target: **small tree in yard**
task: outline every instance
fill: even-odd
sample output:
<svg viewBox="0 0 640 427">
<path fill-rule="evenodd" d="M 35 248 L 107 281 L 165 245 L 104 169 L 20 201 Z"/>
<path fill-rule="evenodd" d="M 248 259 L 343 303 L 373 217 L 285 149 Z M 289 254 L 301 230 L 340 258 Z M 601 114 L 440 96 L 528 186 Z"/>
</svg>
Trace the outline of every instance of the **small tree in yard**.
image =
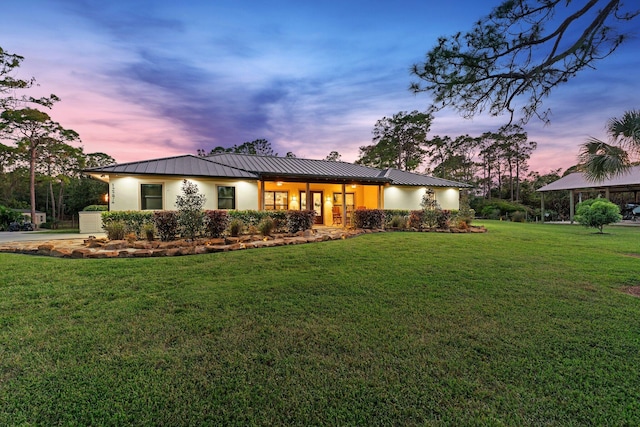
<svg viewBox="0 0 640 427">
<path fill-rule="evenodd" d="M 177 219 L 181 234 L 183 238 L 193 239 L 202 231 L 204 224 L 204 213 L 203 208 L 206 200 L 205 196 L 199 193 L 197 185 L 184 179 L 181 187 L 182 195 L 178 195 L 176 201 L 176 205 L 178 209 Z"/>
<path fill-rule="evenodd" d="M 622 218 L 619 207 L 615 204 L 603 199 L 591 199 L 580 203 L 577 206 L 575 220 L 579 223 L 587 227 L 597 228 L 602 235 L 604 226 L 610 224 L 620 221 Z"/>
</svg>

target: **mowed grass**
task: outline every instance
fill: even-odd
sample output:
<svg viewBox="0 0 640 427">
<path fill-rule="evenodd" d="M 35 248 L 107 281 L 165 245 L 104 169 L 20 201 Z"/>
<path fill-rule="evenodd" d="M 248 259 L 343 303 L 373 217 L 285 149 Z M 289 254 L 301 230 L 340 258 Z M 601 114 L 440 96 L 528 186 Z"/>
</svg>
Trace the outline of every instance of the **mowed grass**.
<svg viewBox="0 0 640 427">
<path fill-rule="evenodd" d="M 0 254 L 0 425 L 542 425 L 640 425 L 640 299 L 622 292 L 625 288 L 640 285 L 640 228 L 607 227 L 605 236 L 580 227 L 487 222 L 488 234 L 381 233 L 335 242 L 173 258 L 94 260 L 72 260 Z"/>
</svg>

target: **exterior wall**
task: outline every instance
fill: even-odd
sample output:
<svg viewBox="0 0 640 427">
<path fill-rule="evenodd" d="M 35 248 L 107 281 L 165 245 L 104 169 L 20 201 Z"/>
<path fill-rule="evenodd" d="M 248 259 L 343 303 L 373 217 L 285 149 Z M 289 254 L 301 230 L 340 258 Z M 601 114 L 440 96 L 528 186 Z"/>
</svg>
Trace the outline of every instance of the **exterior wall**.
<svg viewBox="0 0 640 427">
<path fill-rule="evenodd" d="M 425 187 L 397 186 L 389 186 L 384 188 L 384 209 L 397 209 L 414 210 L 421 209 L 421 204 L 422 198 L 426 191 Z M 459 209 L 459 188 L 447 188 L 441 189 L 434 189 L 436 200 L 442 209 L 449 210 L 455 210 Z"/>
<path fill-rule="evenodd" d="M 141 184 L 163 184 L 163 209 L 168 210 L 176 209 L 175 203 L 177 196 L 181 194 L 182 178 L 170 177 L 153 177 L 111 176 L 109 184 L 109 209 L 113 211 L 136 210 L 141 210 Z M 190 178 L 188 180 L 197 185 L 200 193 L 206 196 L 205 209 L 217 209 L 218 195 L 217 197 L 217 186 L 235 186 L 236 209 L 241 210 L 258 209 L 258 187 L 256 181 L 191 178 Z"/>
<path fill-rule="evenodd" d="M 102 212 L 98 211 L 80 211 L 79 214 L 79 232 L 83 234 L 88 233 L 103 233 L 105 232 L 102 226 Z"/>
<path fill-rule="evenodd" d="M 25 221 L 34 223 L 35 225 L 39 225 L 45 222 L 46 222 L 46 215 L 44 212 L 36 211 L 36 215 L 35 220 L 31 220 L 31 213 L 29 212 L 21 212 L 22 216 L 23 216 Z"/>
</svg>

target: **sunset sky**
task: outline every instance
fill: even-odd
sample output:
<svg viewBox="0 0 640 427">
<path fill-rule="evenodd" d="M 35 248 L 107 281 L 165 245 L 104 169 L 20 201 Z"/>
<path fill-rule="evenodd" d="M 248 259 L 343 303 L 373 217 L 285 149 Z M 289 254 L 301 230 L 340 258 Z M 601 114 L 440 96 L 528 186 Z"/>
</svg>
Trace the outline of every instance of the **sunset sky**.
<svg viewBox="0 0 640 427">
<path fill-rule="evenodd" d="M 50 112 L 54 120 L 79 133 L 86 152 L 104 152 L 123 162 L 185 154 L 266 138 L 281 156 L 290 151 L 305 158 L 323 158 L 332 151 L 338 151 L 346 162 L 357 160 L 359 146 L 371 144 L 372 130 L 377 120 L 401 111 L 425 110 L 431 101 L 426 94 L 413 95 L 407 88 L 414 79 L 408 72 L 412 64 L 420 62 L 439 36 L 468 30 L 476 20 L 487 14 L 500 0 L 412 1 L 280 1 L 54 0 L 3 3 L 0 46 L 7 51 L 26 57 L 16 77 L 35 77 L 40 86 L 33 90 L 34 95 L 56 94 L 63 100 Z M 530 163 L 532 169 L 543 173 L 575 164 L 579 145 L 591 136 L 605 139 L 604 127 L 608 118 L 620 116 L 627 110 L 640 108 L 640 17 L 631 26 L 633 37 L 611 56 L 554 91 L 544 104 L 552 110 L 551 125 L 545 126 L 534 118 L 526 127 L 530 139 L 539 143 Z M 481 116 L 467 121 L 451 110 L 436 114 L 429 136 L 477 135 L 500 128 L 509 118 Z"/>
</svg>

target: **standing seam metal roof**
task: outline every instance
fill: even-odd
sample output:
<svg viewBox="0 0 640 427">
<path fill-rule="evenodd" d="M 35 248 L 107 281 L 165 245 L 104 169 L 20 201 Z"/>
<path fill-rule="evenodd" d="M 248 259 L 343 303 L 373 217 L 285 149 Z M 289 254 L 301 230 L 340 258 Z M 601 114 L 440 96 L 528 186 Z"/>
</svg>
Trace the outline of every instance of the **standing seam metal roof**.
<svg viewBox="0 0 640 427">
<path fill-rule="evenodd" d="M 225 153 L 204 157 L 186 155 L 136 162 L 126 163 L 89 169 L 84 172 L 95 174 L 169 175 L 174 176 L 191 176 L 258 179 L 266 177 L 287 179 L 339 181 L 347 182 L 351 181 L 389 183 L 397 185 L 469 188 L 470 185 L 444 179 L 393 169 L 380 169 L 343 162 L 295 158 L 232 154 Z"/>
<path fill-rule="evenodd" d="M 205 158 L 192 155 L 180 156 L 136 162 L 119 164 L 89 169 L 84 172 L 93 173 L 110 173 L 133 174 L 172 175 L 187 176 L 199 176 L 233 178 L 247 178 L 258 179 L 256 175 L 250 172 L 213 162 Z"/>
</svg>

